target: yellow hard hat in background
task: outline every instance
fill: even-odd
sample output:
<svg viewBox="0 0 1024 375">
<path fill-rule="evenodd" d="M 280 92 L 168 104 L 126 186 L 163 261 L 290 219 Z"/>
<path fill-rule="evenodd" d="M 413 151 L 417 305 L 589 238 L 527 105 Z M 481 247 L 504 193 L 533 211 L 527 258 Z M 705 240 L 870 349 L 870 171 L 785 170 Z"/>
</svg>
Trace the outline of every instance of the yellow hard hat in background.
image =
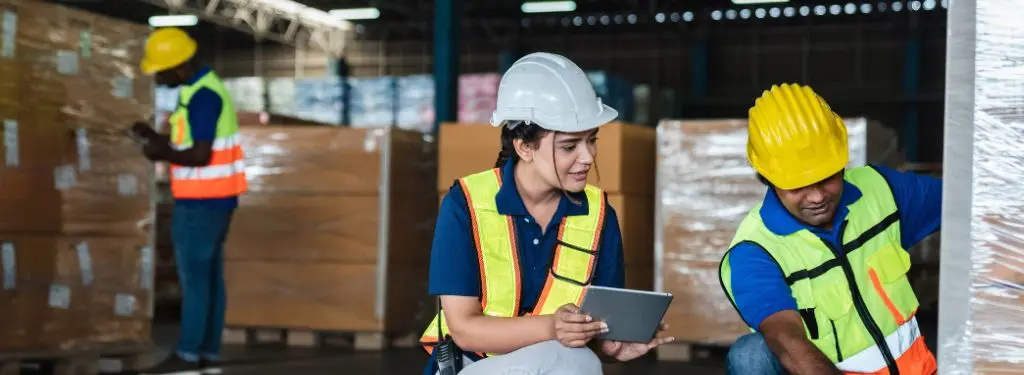
<svg viewBox="0 0 1024 375">
<path fill-rule="evenodd" d="M 749 111 L 747 154 L 749 162 L 756 170 L 776 187 L 787 190 L 808 186 L 823 180 L 843 169 L 849 161 L 847 131 L 843 120 L 831 110 L 828 104 L 809 87 L 796 84 L 775 85 L 763 92 Z"/>
<path fill-rule="evenodd" d="M 195 55 L 197 48 L 197 43 L 183 30 L 179 28 L 169 27 L 158 29 L 152 32 L 145 43 L 145 53 L 140 65 L 141 70 L 146 74 L 151 75 L 155 73 L 173 68 L 189 60 Z"/>
</svg>

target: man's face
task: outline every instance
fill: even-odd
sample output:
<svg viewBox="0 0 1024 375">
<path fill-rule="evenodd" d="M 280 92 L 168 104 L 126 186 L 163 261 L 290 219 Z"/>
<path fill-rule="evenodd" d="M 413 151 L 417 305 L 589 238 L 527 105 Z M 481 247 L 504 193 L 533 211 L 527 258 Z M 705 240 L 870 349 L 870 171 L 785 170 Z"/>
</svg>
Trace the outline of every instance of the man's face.
<svg viewBox="0 0 1024 375">
<path fill-rule="evenodd" d="M 843 185 L 843 172 L 841 171 L 826 179 L 805 187 L 791 190 L 786 190 L 775 188 L 776 193 L 787 210 L 796 218 L 810 225 L 827 228 L 831 228 L 833 218 L 839 203 Z"/>
<path fill-rule="evenodd" d="M 181 85 L 186 81 L 182 78 L 183 76 L 178 68 L 174 68 L 163 71 L 156 73 L 154 78 L 157 84 L 168 87 L 176 87 Z"/>
</svg>

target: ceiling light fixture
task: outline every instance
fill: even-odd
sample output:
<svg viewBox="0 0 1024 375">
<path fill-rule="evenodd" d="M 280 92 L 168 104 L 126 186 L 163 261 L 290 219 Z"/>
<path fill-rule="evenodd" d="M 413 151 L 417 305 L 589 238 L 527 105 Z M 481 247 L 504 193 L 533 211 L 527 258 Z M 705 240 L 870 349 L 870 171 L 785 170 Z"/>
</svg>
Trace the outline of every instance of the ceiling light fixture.
<svg viewBox="0 0 1024 375">
<path fill-rule="evenodd" d="M 329 15 L 342 20 L 366 20 L 379 18 L 380 14 L 379 9 L 370 7 L 372 8 L 359 8 L 335 9 L 328 11 Z"/>
<path fill-rule="evenodd" d="M 540 13 L 563 12 L 571 12 L 576 10 L 576 1 L 539 1 L 537 2 L 524 2 L 521 6 L 521 11 L 524 13 Z"/>
<path fill-rule="evenodd" d="M 183 27 L 194 26 L 198 24 L 199 20 L 197 16 L 185 14 L 187 15 L 165 15 L 153 16 L 148 19 L 149 25 L 153 27 Z"/>
</svg>

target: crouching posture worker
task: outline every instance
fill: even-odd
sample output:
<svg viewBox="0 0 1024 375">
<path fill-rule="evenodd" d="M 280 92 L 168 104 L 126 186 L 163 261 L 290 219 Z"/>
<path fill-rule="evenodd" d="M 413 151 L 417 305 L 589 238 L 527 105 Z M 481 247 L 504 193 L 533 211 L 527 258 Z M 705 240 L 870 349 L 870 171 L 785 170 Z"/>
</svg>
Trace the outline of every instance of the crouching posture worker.
<svg viewBox="0 0 1024 375">
<path fill-rule="evenodd" d="M 133 130 L 136 136 L 146 141 L 144 151 L 149 160 L 170 162 L 171 192 L 175 200 L 171 231 L 182 292 L 182 319 L 177 350 L 168 359 L 143 373 L 148 374 L 163 374 L 200 370 L 217 373 L 226 302 L 223 269 L 223 247 L 239 197 L 247 189 L 242 150 L 238 135 L 239 127 L 232 101 L 220 79 L 210 69 L 198 66 L 194 61 L 197 45 L 182 29 L 162 28 L 154 31 L 147 40 L 141 68 L 145 74 L 154 74 L 158 84 L 180 88 L 179 105 L 170 118 L 170 135 L 160 135 L 146 124 L 137 124 Z"/>
<path fill-rule="evenodd" d="M 459 374 L 507 374 L 590 375 L 602 373 L 602 359 L 620 361 L 635 359 L 670 338 L 656 338 L 648 343 L 627 343 L 595 340 L 595 336 L 608 331 L 608 326 L 576 310 L 587 284 L 623 288 L 624 276 L 621 236 L 615 211 L 608 205 L 604 191 L 585 182 L 595 160 L 597 128 L 617 118 L 617 111 L 601 103 L 583 71 L 571 61 L 555 54 L 535 53 L 521 58 L 504 74 L 498 90 L 497 107 L 490 123 L 502 127 L 500 152 L 495 168 L 460 178 L 442 200 L 435 229 L 430 268 L 430 293 L 440 297 L 441 311 L 424 332 L 421 342 L 432 357 L 423 374 L 432 375 L 438 372 L 438 339 L 457 347 L 456 356 L 467 366 Z"/>
<path fill-rule="evenodd" d="M 849 158 L 846 128 L 841 118 L 808 86 L 788 85 L 774 86 L 759 98 L 749 112 L 748 160 L 768 188 L 763 202 L 751 210 L 742 222 L 720 267 L 720 278 L 726 294 L 754 333 L 741 337 L 730 350 L 727 360 L 730 374 L 881 374 L 928 375 L 936 372 L 936 361 L 921 335 L 915 315 L 919 305 L 906 275 L 911 265 L 908 250 L 940 227 L 941 180 L 877 166 L 867 166 L 845 169 Z"/>
</svg>

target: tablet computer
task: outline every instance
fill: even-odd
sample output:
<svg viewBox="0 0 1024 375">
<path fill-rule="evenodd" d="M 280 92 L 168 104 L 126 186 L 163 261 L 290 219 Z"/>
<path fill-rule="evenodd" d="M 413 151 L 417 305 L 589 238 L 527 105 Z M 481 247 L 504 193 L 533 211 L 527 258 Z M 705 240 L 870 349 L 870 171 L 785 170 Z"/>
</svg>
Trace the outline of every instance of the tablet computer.
<svg viewBox="0 0 1024 375">
<path fill-rule="evenodd" d="M 596 320 L 605 321 L 610 331 L 597 337 L 602 339 L 629 342 L 649 342 L 654 338 L 668 308 L 673 298 L 672 294 L 668 293 L 594 286 L 588 286 L 580 306 L 580 311 L 589 315 Z"/>
</svg>

